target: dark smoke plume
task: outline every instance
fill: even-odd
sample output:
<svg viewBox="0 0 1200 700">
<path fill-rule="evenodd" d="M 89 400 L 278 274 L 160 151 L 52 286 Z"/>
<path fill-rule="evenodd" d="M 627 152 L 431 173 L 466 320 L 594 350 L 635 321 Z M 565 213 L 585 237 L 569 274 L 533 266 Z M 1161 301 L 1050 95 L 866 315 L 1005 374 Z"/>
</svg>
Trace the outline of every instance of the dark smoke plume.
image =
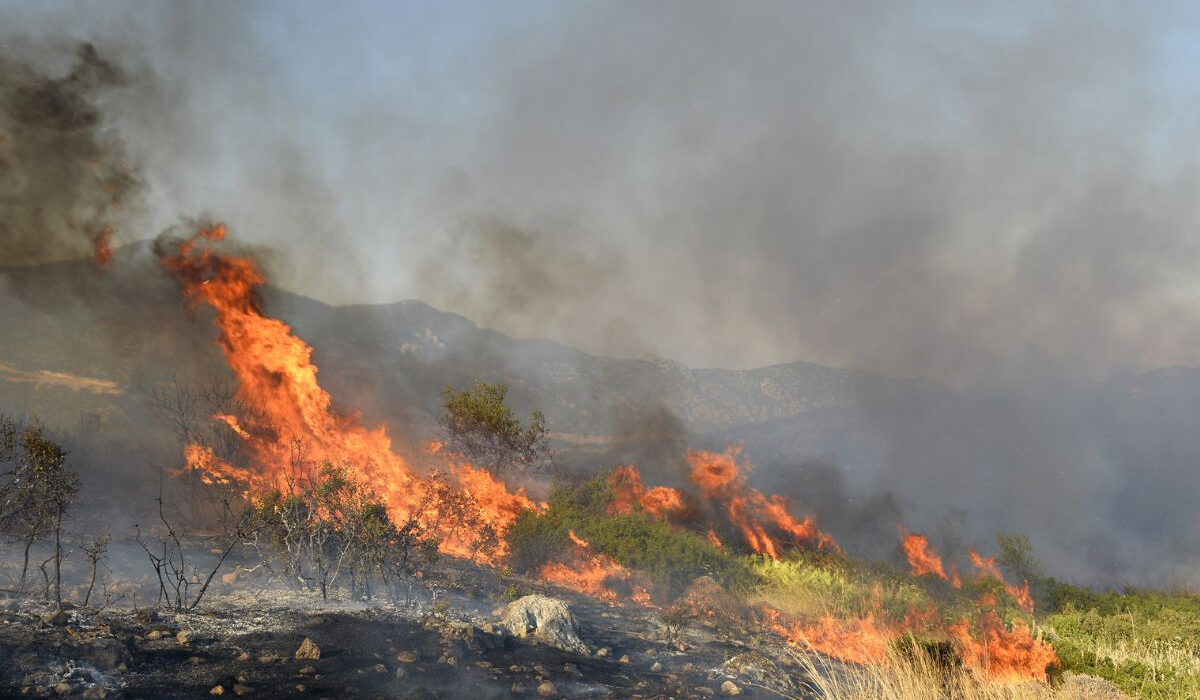
<svg viewBox="0 0 1200 700">
<path fill-rule="evenodd" d="M 140 181 L 137 173 L 125 159 L 123 140 L 106 126 L 96 99 L 105 92 L 124 83 L 123 71 L 100 55 L 91 43 L 78 46 L 74 64 L 64 76 L 53 76 L 28 63 L 0 54 L 0 246 L 5 264 L 31 264 L 92 254 L 99 265 L 110 262 L 112 238 L 132 196 L 138 192 Z"/>
</svg>

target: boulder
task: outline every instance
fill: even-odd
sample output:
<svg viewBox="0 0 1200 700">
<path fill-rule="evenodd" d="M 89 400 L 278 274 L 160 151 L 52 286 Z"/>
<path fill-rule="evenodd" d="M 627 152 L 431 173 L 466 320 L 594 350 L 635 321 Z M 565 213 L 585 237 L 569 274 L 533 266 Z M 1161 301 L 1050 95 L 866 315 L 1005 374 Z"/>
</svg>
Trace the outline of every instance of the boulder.
<svg viewBox="0 0 1200 700">
<path fill-rule="evenodd" d="M 294 654 L 294 658 L 298 660 L 318 660 L 321 655 L 321 649 L 311 639 L 306 637 Z"/>
<path fill-rule="evenodd" d="M 553 647 L 568 651 L 586 654 L 590 653 L 588 646 L 579 638 L 577 622 L 567 605 L 560 600 L 540 595 L 530 595 L 519 599 L 508 606 L 506 613 L 501 623 L 502 627 L 514 636 L 520 638 L 531 638 Z"/>
</svg>

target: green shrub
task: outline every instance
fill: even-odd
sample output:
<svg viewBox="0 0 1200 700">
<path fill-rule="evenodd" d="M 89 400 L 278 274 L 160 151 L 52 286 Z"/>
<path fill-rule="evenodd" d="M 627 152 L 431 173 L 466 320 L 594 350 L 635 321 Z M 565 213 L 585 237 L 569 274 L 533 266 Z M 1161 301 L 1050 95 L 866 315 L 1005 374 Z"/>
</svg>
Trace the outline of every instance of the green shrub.
<svg viewBox="0 0 1200 700">
<path fill-rule="evenodd" d="M 722 552 L 700 534 L 680 529 L 641 513 L 611 514 L 606 510 L 613 497 L 607 483 L 607 474 L 601 474 L 592 479 L 575 485 L 560 485 L 551 496 L 548 508 L 542 512 L 526 511 L 520 515 L 508 531 L 506 538 L 510 548 L 510 563 L 515 569 L 532 572 L 554 558 L 570 554 L 574 548 L 569 531 L 587 541 L 593 552 L 608 555 L 624 566 L 645 573 L 653 585 L 655 597 L 661 600 L 675 600 L 698 576 L 709 575 L 726 585 L 747 581 L 752 576 L 745 563 Z"/>
</svg>

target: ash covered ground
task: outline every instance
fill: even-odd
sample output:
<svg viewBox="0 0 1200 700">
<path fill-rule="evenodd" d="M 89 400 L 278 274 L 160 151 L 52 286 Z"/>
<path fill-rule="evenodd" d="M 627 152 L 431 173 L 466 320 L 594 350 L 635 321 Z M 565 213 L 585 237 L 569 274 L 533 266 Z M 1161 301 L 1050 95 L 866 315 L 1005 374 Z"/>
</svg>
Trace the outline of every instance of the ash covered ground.
<svg viewBox="0 0 1200 700">
<path fill-rule="evenodd" d="M 60 614 L 49 604 L 8 599 L 0 612 L 0 695 L 19 697 L 182 698 L 213 696 L 345 698 L 350 697 L 421 698 L 691 698 L 733 696 L 752 698 L 803 697 L 803 675 L 779 638 L 762 632 L 753 625 L 701 619 L 678 633 L 663 624 L 658 610 L 637 605 L 610 604 L 529 578 L 498 576 L 496 571 L 445 557 L 415 586 L 411 601 L 322 600 L 318 594 L 287 589 L 263 574 L 239 568 L 236 583 L 221 583 L 194 612 L 117 604 L 100 610 L 67 604 Z M 513 621 L 531 606 L 547 618 L 521 626 Z M 560 625 L 554 600 L 566 605 L 574 622 Z"/>
</svg>

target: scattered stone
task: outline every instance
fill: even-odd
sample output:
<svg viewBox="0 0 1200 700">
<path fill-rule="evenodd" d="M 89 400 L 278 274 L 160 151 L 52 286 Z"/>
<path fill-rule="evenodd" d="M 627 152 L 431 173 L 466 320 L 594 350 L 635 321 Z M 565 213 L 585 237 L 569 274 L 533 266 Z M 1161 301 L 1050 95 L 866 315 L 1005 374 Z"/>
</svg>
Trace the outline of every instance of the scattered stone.
<svg viewBox="0 0 1200 700">
<path fill-rule="evenodd" d="M 159 640 L 164 636 L 161 630 L 155 629 L 149 632 L 146 636 L 147 639 L 155 641 Z"/>
<path fill-rule="evenodd" d="M 563 670 L 566 674 L 577 677 L 581 677 L 582 675 L 578 668 L 575 664 L 571 663 L 565 663 L 563 666 Z"/>
<path fill-rule="evenodd" d="M 236 675 L 235 681 L 240 684 L 247 684 L 249 681 L 249 677 L 247 673 L 243 672 Z"/>
<path fill-rule="evenodd" d="M 226 692 L 225 688 L 221 685 L 217 685 L 212 688 L 209 692 L 210 695 L 217 696 L 223 696 Z"/>
<path fill-rule="evenodd" d="M 722 694 L 728 696 L 736 696 L 741 694 L 742 692 L 738 685 L 732 681 L 726 680 L 721 684 L 720 689 Z"/>
<path fill-rule="evenodd" d="M 195 656 L 190 656 L 186 661 L 187 664 L 192 665 L 200 665 L 203 661 L 201 657 Z"/>
<path fill-rule="evenodd" d="M 519 682 L 512 683 L 511 689 L 512 693 L 517 694 L 523 694 L 525 691 L 525 687 L 523 683 Z"/>
<path fill-rule="evenodd" d="M 316 660 L 320 658 L 321 653 L 320 649 L 310 638 L 306 637 L 296 651 L 294 657 L 298 660 Z"/>
<path fill-rule="evenodd" d="M 297 692 L 302 693 L 307 692 L 307 686 L 304 684 L 296 684 L 294 687 Z"/>
<path fill-rule="evenodd" d="M 61 696 L 70 695 L 74 688 L 67 682 L 63 681 L 56 684 L 53 688 L 54 693 Z"/>
<path fill-rule="evenodd" d="M 407 672 L 405 668 L 401 667 L 397 667 L 394 673 L 394 677 L 398 679 L 402 679 L 407 676 Z"/>
<path fill-rule="evenodd" d="M 655 661 L 649 669 L 653 672 L 657 672 L 661 671 L 663 667 L 661 662 Z"/>
<path fill-rule="evenodd" d="M 398 653 L 395 658 L 397 662 L 407 664 L 416 662 L 418 659 L 417 653 L 407 650 Z"/>
<path fill-rule="evenodd" d="M 271 664 L 280 661 L 282 657 L 280 655 L 273 653 L 268 653 L 259 656 L 258 659 L 259 663 L 264 664 Z"/>
<path fill-rule="evenodd" d="M 380 662 L 373 667 L 375 672 L 380 673 L 386 673 L 387 669 L 385 665 Z"/>
<path fill-rule="evenodd" d="M 618 663 L 627 664 L 631 663 L 631 660 L 628 654 L 624 654 L 618 659 Z"/>
<path fill-rule="evenodd" d="M 611 655 L 612 651 L 611 647 L 606 646 L 597 650 L 595 656 L 602 658 L 607 657 Z"/>
<path fill-rule="evenodd" d="M 59 610 L 44 617 L 43 621 L 48 624 L 57 625 L 66 625 L 70 618 L 68 614 L 64 610 Z"/>
<path fill-rule="evenodd" d="M 705 686 L 699 686 L 692 689 L 698 695 L 702 695 L 708 697 L 714 696 L 715 692 L 712 688 Z"/>
<path fill-rule="evenodd" d="M 194 634 L 194 632 L 190 630 L 181 630 L 176 635 L 176 642 L 180 645 L 185 646 L 191 644 Z"/>
<path fill-rule="evenodd" d="M 235 684 L 233 687 L 233 691 L 235 695 L 240 696 L 245 696 L 249 695 L 253 692 L 253 688 L 249 686 L 242 684 Z"/>
<path fill-rule="evenodd" d="M 82 697 L 91 700 L 102 700 L 108 697 L 107 689 L 103 685 L 96 683 L 88 688 L 82 693 Z"/>
<path fill-rule="evenodd" d="M 532 637 L 546 644 L 563 650 L 586 654 L 590 651 L 585 643 L 579 638 L 576 620 L 566 604 L 559 600 L 541 595 L 528 595 L 510 604 L 501 625 L 506 630 L 518 638 L 527 638 Z"/>
<path fill-rule="evenodd" d="M 316 667 L 309 665 L 311 666 L 305 666 L 299 669 L 298 673 L 301 675 L 314 675 L 316 672 Z"/>
<path fill-rule="evenodd" d="M 537 688 L 538 697 L 547 698 L 556 697 L 558 693 L 557 689 L 553 683 L 549 681 L 543 681 Z"/>
<path fill-rule="evenodd" d="M 235 660 L 243 662 L 250 660 L 250 654 L 247 652 L 243 652 L 237 656 Z"/>
</svg>

